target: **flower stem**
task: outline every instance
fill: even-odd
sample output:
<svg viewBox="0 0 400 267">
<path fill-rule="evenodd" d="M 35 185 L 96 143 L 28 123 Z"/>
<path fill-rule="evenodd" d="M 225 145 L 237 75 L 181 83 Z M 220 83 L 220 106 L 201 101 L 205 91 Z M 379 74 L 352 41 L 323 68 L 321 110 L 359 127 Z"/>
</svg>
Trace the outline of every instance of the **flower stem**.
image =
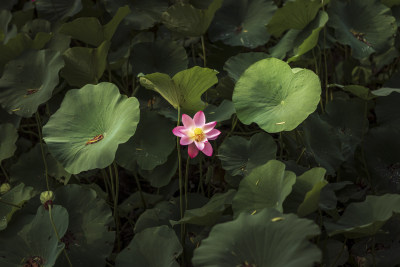
<svg viewBox="0 0 400 267">
<path fill-rule="evenodd" d="M 137 186 L 139 190 L 139 192 L 144 209 L 147 209 L 147 205 L 142 191 L 140 183 L 138 176 L 136 172 L 133 172 Z"/>
<path fill-rule="evenodd" d="M 189 155 L 187 158 L 186 164 L 185 177 L 185 210 L 188 209 L 188 197 L 187 199 L 188 191 L 188 179 L 189 169 L 190 163 L 189 165 L 190 159 Z"/>
<path fill-rule="evenodd" d="M 61 239 L 59 235 L 53 219 L 52 214 L 52 207 L 51 203 L 48 207 L 50 221 L 52 225 L 54 231 L 59 242 L 62 243 Z M 64 255 L 66 259 L 67 260 L 70 267 L 72 267 L 72 264 L 66 251 L 64 246 L 63 251 Z"/>
<path fill-rule="evenodd" d="M 40 144 L 42 156 L 43 161 L 45 169 L 45 174 L 47 191 L 50 191 L 48 175 L 48 171 L 47 160 L 46 162 L 44 147 L 43 142 L 42 138 L 43 139 L 41 128 L 42 128 L 40 116 L 38 112 L 36 112 L 36 119 L 38 131 Z"/>
<path fill-rule="evenodd" d="M 183 201 L 183 187 L 182 170 L 181 149 L 180 144 L 179 137 L 177 137 L 177 142 L 178 162 L 178 168 L 179 184 L 180 204 L 180 217 L 182 220 L 184 212 Z M 181 242 L 183 249 L 182 256 L 181 254 L 182 260 L 181 265 L 184 266 L 185 264 L 184 260 L 185 258 L 184 253 L 185 233 L 185 228 L 184 224 L 180 224 L 181 228 Z M 180 106 L 178 106 L 178 110 L 177 125 L 178 127 L 180 124 L 180 119 L 181 113 Z"/>
<path fill-rule="evenodd" d="M 114 170 L 115 184 L 114 205 L 114 216 L 116 228 L 117 240 L 117 251 L 119 252 L 121 249 L 121 242 L 119 232 L 120 225 L 118 209 L 118 205 L 119 187 L 119 178 L 117 166 L 115 162 L 115 160 L 112 165 L 113 165 Z"/>
<path fill-rule="evenodd" d="M 204 67 L 208 66 L 207 65 L 206 56 L 205 44 L 204 40 L 204 36 L 202 34 L 201 36 L 202 49 L 203 53 L 203 59 Z"/>
</svg>

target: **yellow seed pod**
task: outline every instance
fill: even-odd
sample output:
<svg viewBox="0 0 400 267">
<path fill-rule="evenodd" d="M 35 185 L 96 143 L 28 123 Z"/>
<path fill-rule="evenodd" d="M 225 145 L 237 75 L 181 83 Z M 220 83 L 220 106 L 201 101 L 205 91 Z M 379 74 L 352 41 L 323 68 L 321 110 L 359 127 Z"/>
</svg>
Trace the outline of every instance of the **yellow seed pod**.
<svg viewBox="0 0 400 267">
<path fill-rule="evenodd" d="M 51 191 L 45 191 L 40 194 L 40 200 L 42 204 L 46 204 L 45 203 L 50 200 L 53 201 L 54 199 L 54 193 Z"/>
<path fill-rule="evenodd" d="M 8 183 L 3 183 L 0 187 L 0 194 L 4 194 L 10 190 L 11 188 L 10 184 Z"/>
</svg>

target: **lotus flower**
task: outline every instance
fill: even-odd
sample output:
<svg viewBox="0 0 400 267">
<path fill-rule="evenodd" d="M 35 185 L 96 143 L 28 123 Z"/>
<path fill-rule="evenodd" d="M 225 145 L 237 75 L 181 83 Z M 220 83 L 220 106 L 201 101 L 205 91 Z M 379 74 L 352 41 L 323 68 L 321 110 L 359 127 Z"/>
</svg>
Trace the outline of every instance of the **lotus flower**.
<svg viewBox="0 0 400 267">
<path fill-rule="evenodd" d="M 216 126 L 216 121 L 205 123 L 206 119 L 203 111 L 199 111 L 194 115 L 193 119 L 189 116 L 185 114 L 182 115 L 182 120 L 183 126 L 178 126 L 173 129 L 173 134 L 179 137 L 181 137 L 180 142 L 181 145 L 188 145 L 188 155 L 192 158 L 196 157 L 200 149 L 206 156 L 211 156 L 213 152 L 213 148 L 209 142 L 209 140 L 215 140 L 221 132 L 213 128 Z"/>
</svg>

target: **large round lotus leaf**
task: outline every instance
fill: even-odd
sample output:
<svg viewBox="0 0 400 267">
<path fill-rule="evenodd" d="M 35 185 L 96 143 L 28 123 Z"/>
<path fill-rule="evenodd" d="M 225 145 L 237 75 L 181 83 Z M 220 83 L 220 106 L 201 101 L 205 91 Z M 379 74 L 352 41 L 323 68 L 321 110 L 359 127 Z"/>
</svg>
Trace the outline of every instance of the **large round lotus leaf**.
<svg viewBox="0 0 400 267">
<path fill-rule="evenodd" d="M 141 111 L 140 120 L 135 135 L 127 142 L 119 147 L 116 158 L 118 164 L 130 170 L 134 170 L 135 161 L 143 170 L 151 170 L 160 165 L 166 162 L 168 157 L 176 146 L 174 135 L 171 132 L 174 127 L 170 120 L 157 114 L 156 112 L 148 111 Z"/>
<path fill-rule="evenodd" d="M 137 99 L 133 97 L 129 98 L 120 94 L 118 89 L 113 83 L 101 83 L 97 85 L 87 85 L 79 89 L 74 89 L 67 92 L 61 105 L 57 112 L 51 116 L 48 122 L 43 128 L 44 139 L 48 146 L 49 150 L 54 156 L 65 168 L 69 173 L 76 174 L 88 170 L 98 168 L 105 168 L 113 162 L 118 145 L 127 141 L 130 137 L 134 135 L 139 119 L 139 104 Z"/>
<path fill-rule="evenodd" d="M 209 30 L 209 34 L 210 38 L 213 42 L 221 40 L 226 44 L 234 46 L 243 46 L 253 48 L 264 44 L 268 42 L 270 35 L 267 31 L 266 26 L 277 9 L 273 1 L 269 0 L 225 0 L 221 9 L 216 13 L 215 18 Z"/>
<path fill-rule="evenodd" d="M 304 69 L 291 69 L 288 64 L 280 60 L 273 58 L 268 58 L 257 62 L 250 66 L 242 75 L 236 84 L 232 99 L 235 105 L 238 118 L 245 124 L 257 123 L 263 129 L 268 132 L 272 132 L 289 131 L 294 129 L 302 122 L 315 110 L 320 99 L 321 89 L 320 82 L 318 76 L 310 70 Z"/>
<path fill-rule="evenodd" d="M 54 266 L 57 258 L 61 253 L 64 247 L 64 243 L 59 243 L 50 220 L 48 211 L 42 206 L 40 206 L 37 211 L 36 215 L 31 222 L 23 227 L 20 231 L 9 237 L 0 241 L 0 260 L 1 266 L 14 267 L 26 266 L 35 266 L 33 265 L 27 265 L 33 261 L 33 259 L 41 259 L 41 261 L 45 262 L 45 266 Z M 67 229 L 69 220 L 67 210 L 60 206 L 54 205 L 52 209 L 52 215 L 54 223 L 59 235 L 63 236 Z"/>
<path fill-rule="evenodd" d="M 140 83 L 145 87 L 160 93 L 176 110 L 179 107 L 190 112 L 196 112 L 205 108 L 205 103 L 201 100 L 201 96 L 205 91 L 218 82 L 216 71 L 211 69 L 195 66 L 195 67 L 182 71 L 174 75 L 172 79 L 166 74 L 160 73 L 155 73 L 146 75 L 140 78 Z"/>
<path fill-rule="evenodd" d="M 204 110 L 205 115 L 208 121 L 215 121 L 220 122 L 225 121 L 230 119 L 232 115 L 236 113 L 233 103 L 230 101 L 225 99 L 219 104 L 221 105 L 217 106 L 211 104 L 207 105 L 207 106 Z"/>
<path fill-rule="evenodd" d="M 187 68 L 188 62 L 186 51 L 183 46 L 175 42 L 167 40 L 158 40 L 152 43 L 147 42 L 145 43 L 138 43 L 132 47 L 131 63 L 134 76 L 140 73 L 147 74 L 155 73 L 156 72 L 165 73 L 171 76 L 175 75 L 178 72 Z"/>
<path fill-rule="evenodd" d="M 289 29 L 295 29 L 300 30 L 304 28 L 314 19 L 322 5 L 323 2 L 319 1 L 307 0 L 296 0 L 294 1 L 287 1 L 283 7 L 279 9 L 273 16 L 267 27 L 269 32 L 276 37 L 278 37 L 284 32 Z"/>
<path fill-rule="evenodd" d="M 12 188 L 7 192 L 1 195 L 0 210 L 0 230 L 4 230 L 7 226 L 11 219 L 14 213 L 19 210 L 18 206 L 22 207 L 25 202 L 33 197 L 33 193 L 32 192 L 33 188 L 29 186 L 25 186 L 22 182 L 20 184 Z M 15 204 L 16 206 L 11 206 Z"/>
<path fill-rule="evenodd" d="M 41 50 L 39 51 L 29 51 L 22 54 L 17 59 L 13 60 L 6 65 L 2 78 L 0 80 L 0 104 L 9 112 L 13 112 L 18 115 L 24 117 L 31 117 L 36 111 L 39 105 L 45 102 L 51 98 L 53 90 L 59 82 L 58 71 L 64 66 L 64 62 L 59 53 L 51 50 Z"/>
<path fill-rule="evenodd" d="M 164 225 L 159 227 L 148 228 L 139 233 L 136 234 L 131 242 L 124 250 L 119 253 L 116 259 L 116 267 L 131 267 L 134 262 L 134 266 L 161 267 L 180 267 L 176 260 L 183 250 L 174 230 Z"/>
<path fill-rule="evenodd" d="M 41 0 L 39 1 L 35 1 L 36 9 L 40 18 L 43 18 L 53 22 L 59 20 L 63 20 L 74 15 L 79 12 L 82 8 L 82 0 L 73 0 L 69 1 L 59 0 Z"/>
<path fill-rule="evenodd" d="M 307 240 L 311 237 L 318 235 L 320 231 L 317 225 L 310 220 L 306 219 L 299 219 L 296 215 L 290 214 L 283 214 L 273 209 L 265 209 L 254 215 L 251 215 L 242 213 L 238 218 L 232 221 L 214 226 L 211 231 L 208 238 L 204 239 L 199 248 L 195 249 L 192 262 L 195 267 L 210 267 L 255 266 L 259 267 L 282 266 L 288 267 L 313 266 L 313 263 L 321 260 L 321 251 Z"/>
<path fill-rule="evenodd" d="M 117 12 L 118 8 L 123 6 L 128 5 L 131 11 L 131 13 L 124 19 L 125 23 L 129 24 L 132 30 L 141 30 L 146 29 L 152 27 L 155 23 L 161 19 L 161 13 L 165 11 L 168 7 L 168 1 L 162 0 L 148 0 L 144 1 L 140 0 L 102 0 L 107 11 L 113 15 Z"/>
<path fill-rule="evenodd" d="M 18 136 L 17 129 L 10 123 L 6 123 L 4 124 L 0 124 L 0 162 L 5 159 L 11 157 L 14 153 L 17 147 L 16 147 L 15 143 L 18 138 Z"/>
<path fill-rule="evenodd" d="M 396 194 L 386 194 L 381 196 L 377 196 L 369 195 L 364 202 L 352 203 L 346 208 L 343 214 L 336 223 L 332 222 L 324 222 L 325 226 L 329 235 L 330 236 L 342 233 L 349 238 L 357 238 L 366 236 L 375 235 L 384 224 L 388 220 L 393 216 L 393 213 L 400 213 L 400 195 Z"/>
<path fill-rule="evenodd" d="M 378 1 L 372 0 L 361 0 L 345 1 L 340 0 L 333 1 L 328 9 L 329 19 L 328 26 L 335 28 L 335 35 L 339 43 L 352 47 L 353 56 L 358 59 L 366 58 L 370 55 L 375 52 L 379 53 L 384 52 L 394 45 L 394 36 L 397 30 L 396 20 L 391 14 L 390 9 Z"/>
<path fill-rule="evenodd" d="M 250 173 L 254 168 L 263 164 L 272 159 L 275 159 L 277 147 L 272 137 L 266 133 L 259 133 L 252 136 L 250 140 L 246 140 L 244 137 L 234 136 L 230 137 L 223 142 L 220 147 L 218 152 L 218 156 L 221 161 L 221 166 L 233 176 L 239 175 L 244 176 Z"/>
<path fill-rule="evenodd" d="M 65 248 L 73 266 L 100 266 L 104 264 L 106 259 L 112 251 L 114 244 L 115 233 L 108 230 L 113 223 L 113 219 L 110 207 L 106 203 L 105 201 L 99 198 L 94 190 L 76 185 L 66 185 L 55 191 L 55 198 L 54 203 L 63 206 L 69 213 L 69 218 L 70 222 L 66 233 L 62 239 L 65 244 Z M 64 256 L 59 258 L 56 266 L 69 266 Z"/>
<path fill-rule="evenodd" d="M 12 26 L 8 24 L 10 23 L 12 18 L 12 14 L 10 11 L 2 9 L 0 3 L 0 42 L 7 43 L 10 38 L 14 37 L 17 33 L 17 28 L 14 23 Z"/>
<path fill-rule="evenodd" d="M 253 214 L 265 208 L 274 208 L 280 211 L 283 210 L 282 205 L 285 199 L 290 193 L 292 191 L 292 187 L 296 180 L 296 176 L 293 172 L 285 171 L 285 166 L 282 162 L 275 160 L 270 160 L 269 162 L 256 168 L 240 182 L 238 190 L 232 202 L 232 207 L 235 217 L 243 212 Z"/>
<path fill-rule="evenodd" d="M 236 82 L 240 77 L 246 69 L 256 62 L 263 59 L 270 57 L 269 55 L 263 52 L 251 52 L 247 53 L 241 53 L 230 58 L 226 61 L 223 68 L 234 81 Z"/>
<path fill-rule="evenodd" d="M 191 37 L 195 37 L 203 35 L 208 29 L 216 11 L 221 7 L 223 0 L 213 0 L 207 9 L 198 9 L 191 5 L 185 3 L 179 2 L 169 7 L 162 15 L 163 22 L 166 27 L 171 30 L 179 33 L 186 36 Z"/>
</svg>

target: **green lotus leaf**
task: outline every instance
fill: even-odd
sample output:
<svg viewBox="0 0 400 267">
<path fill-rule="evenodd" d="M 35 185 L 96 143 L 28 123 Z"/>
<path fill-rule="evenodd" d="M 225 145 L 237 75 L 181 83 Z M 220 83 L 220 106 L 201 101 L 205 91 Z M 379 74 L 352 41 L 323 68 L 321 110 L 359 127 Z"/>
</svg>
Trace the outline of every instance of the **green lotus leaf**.
<svg viewBox="0 0 400 267">
<path fill-rule="evenodd" d="M 271 19 L 267 26 L 268 32 L 276 37 L 280 37 L 283 32 L 289 29 L 294 29 L 301 30 L 304 28 L 314 19 L 322 5 L 323 2 L 310 0 L 297 0 L 293 1 L 289 1 L 281 8 L 277 10 Z"/>
<path fill-rule="evenodd" d="M 34 147 L 27 152 L 20 155 L 18 161 L 10 167 L 10 179 L 12 183 L 23 182 L 25 185 L 33 187 L 32 195 L 36 195 L 47 190 L 47 186 L 46 182 L 45 171 L 46 171 L 42 156 L 41 147 L 38 142 Z M 52 155 L 47 152 L 47 148 L 48 147 L 44 146 L 44 150 L 46 155 L 46 160 L 48 167 L 47 171 L 49 176 L 58 180 L 61 181 L 63 176 L 67 182 L 71 175 L 65 171 L 61 164 L 54 159 Z M 49 183 L 50 187 L 56 186 L 59 184 L 53 179 L 49 179 Z"/>
<path fill-rule="evenodd" d="M 257 123 L 264 130 L 271 133 L 283 131 L 289 131 L 295 128 L 302 122 L 315 110 L 320 100 L 321 88 L 319 79 L 317 75 L 311 71 L 306 69 L 291 69 L 288 64 L 280 60 L 273 58 L 267 58 L 259 61 L 250 66 L 242 75 L 237 82 L 234 90 L 232 99 L 235 105 L 238 118 L 245 124 Z"/>
<path fill-rule="evenodd" d="M 140 83 L 145 87 L 160 93 L 176 110 L 179 107 L 184 110 L 195 112 L 204 109 L 205 103 L 201 100 L 201 96 L 205 91 L 218 82 L 217 71 L 196 66 L 192 68 L 182 71 L 174 75 L 172 79 L 166 74 L 158 73 L 150 74 L 140 77 Z"/>
<path fill-rule="evenodd" d="M 400 5 L 400 1 L 398 0 L 381 0 L 380 2 L 389 7 L 395 6 L 396 5 Z"/>
<path fill-rule="evenodd" d="M 338 1 L 333 1 L 328 9 L 329 19 L 328 25 L 335 29 L 335 35 L 338 42 L 345 45 L 349 45 L 352 49 L 352 55 L 357 59 L 361 59 L 366 58 L 374 52 L 381 53 L 387 51 L 390 47 L 394 45 L 394 36 L 397 30 L 396 20 L 391 14 L 390 9 L 378 1 L 372 0 L 364 0 L 344 1 L 340 0 Z M 364 18 L 370 18 L 367 20 Z"/>
<path fill-rule="evenodd" d="M 219 106 L 215 106 L 211 104 L 207 105 L 207 106 L 204 110 L 205 115 L 208 121 L 215 121 L 220 122 L 225 121 L 230 119 L 232 115 L 236 113 L 234 106 L 232 102 L 224 99 Z"/>
<path fill-rule="evenodd" d="M 49 217 L 49 211 L 45 210 L 43 206 L 40 206 L 37 211 L 36 215 L 31 222 L 23 227 L 20 231 L 5 239 L 2 239 L 0 243 L 0 262 L 2 266 L 13 267 L 19 267 L 34 261 L 44 262 L 46 266 L 54 266 L 57 258 L 64 248 L 64 244 L 58 242 L 58 238 L 55 233 Z M 54 205 L 52 209 L 52 217 L 59 236 L 63 236 L 67 230 L 69 218 L 66 209 L 60 206 Z"/>
<path fill-rule="evenodd" d="M 148 0 L 144 1 L 138 0 L 102 0 L 106 9 L 110 14 L 114 15 L 120 7 L 128 5 L 131 11 L 131 13 L 124 19 L 124 23 L 126 23 L 131 29 L 136 30 L 142 30 L 147 29 L 151 27 L 157 22 L 161 20 L 161 13 L 165 11 L 168 7 L 168 1 L 162 0 Z"/>
<path fill-rule="evenodd" d="M 254 48 L 267 43 L 270 37 L 265 26 L 267 25 L 277 8 L 273 1 L 267 0 L 256 0 L 246 1 L 242 0 L 238 1 L 234 0 L 225 0 L 221 9 L 216 13 L 215 18 L 209 30 L 210 39 L 214 42 L 220 40 L 228 45 L 235 46 L 243 46 L 251 48 Z"/>
<path fill-rule="evenodd" d="M 65 248 L 73 266 L 89 266 L 94 265 L 99 266 L 104 264 L 106 259 L 112 251 L 114 244 L 114 240 L 115 236 L 114 232 L 108 230 L 114 223 L 110 208 L 105 201 L 99 198 L 94 190 L 76 185 L 66 185 L 56 190 L 54 203 L 61 205 L 69 211 L 69 223 L 68 228 L 62 240 L 65 244 Z M 57 262 L 57 266 L 69 266 L 64 256 L 59 258 Z"/>
<path fill-rule="evenodd" d="M 0 230 L 4 230 L 8 224 L 11 220 L 14 213 L 20 209 L 24 203 L 33 197 L 33 193 L 32 192 L 33 188 L 29 186 L 25 186 L 22 182 L 16 186 L 12 188 L 7 192 L 0 197 Z"/>
<path fill-rule="evenodd" d="M 296 40 L 302 31 L 302 30 L 291 29 L 285 33 L 283 37 L 281 37 L 278 43 L 274 46 L 269 49 L 271 56 L 279 59 L 283 59 L 286 57 L 287 53 L 293 50 L 298 44 L 295 43 Z"/>
<path fill-rule="evenodd" d="M 78 18 L 71 22 L 65 23 L 60 27 L 59 32 L 70 36 L 75 39 L 82 41 L 86 43 L 98 47 L 103 41 L 107 40 L 110 41 L 116 30 L 119 24 L 130 12 L 129 6 L 118 8 L 117 12 L 110 22 L 103 26 L 102 26 L 97 18 L 93 17 L 84 17 Z"/>
<path fill-rule="evenodd" d="M 16 58 L 20 55 L 25 51 L 29 49 L 35 48 L 40 49 L 44 46 L 43 42 L 44 36 L 38 36 L 37 40 L 32 40 L 27 34 L 23 33 L 19 33 L 19 34 L 9 40 L 6 44 L 0 43 L 0 49 L 3 53 L 0 53 L 0 73 L 2 73 L 4 68 L 5 64 L 11 60 Z M 43 46 L 39 46 L 43 44 Z"/>
<path fill-rule="evenodd" d="M 21 32 L 23 32 L 29 35 L 31 39 L 32 38 L 36 38 L 34 37 L 39 33 L 43 32 L 44 33 L 51 33 L 51 24 L 49 21 L 42 19 L 34 19 L 29 21 L 21 28 Z"/>
<path fill-rule="evenodd" d="M 162 15 L 162 21 L 167 28 L 188 37 L 193 37 L 202 36 L 208 29 L 213 18 L 215 13 L 222 5 L 223 0 L 213 0 L 207 9 L 198 9 L 191 5 L 185 3 L 179 2 L 169 7 Z"/>
<path fill-rule="evenodd" d="M 220 217 L 227 207 L 232 204 L 232 200 L 236 192 L 233 188 L 224 193 L 218 193 L 213 196 L 205 205 L 200 208 L 192 209 L 187 209 L 184 214 L 184 217 L 178 221 L 170 221 L 173 226 L 177 224 L 187 224 L 185 223 L 199 225 L 211 226 L 218 222 Z"/>
<path fill-rule="evenodd" d="M 221 145 L 218 152 L 218 156 L 221 161 L 222 166 L 230 175 L 234 176 L 239 175 L 244 176 L 250 173 L 255 168 L 267 162 L 272 159 L 275 159 L 277 147 L 272 137 L 266 133 L 258 133 L 253 135 L 250 140 L 246 140 L 245 138 L 237 136 L 233 136 L 226 139 Z"/>
<path fill-rule="evenodd" d="M 148 111 L 142 111 L 140 115 L 140 121 L 135 134 L 129 141 L 124 144 L 122 144 L 118 150 L 116 158 L 118 164 L 130 170 L 134 170 L 134 164 L 137 163 L 143 170 L 152 170 L 157 166 L 165 163 L 176 146 L 175 138 L 171 131 L 174 127 L 170 120 L 157 114 L 156 112 Z"/>
<path fill-rule="evenodd" d="M 382 88 L 378 89 L 370 92 L 374 95 L 377 96 L 387 96 L 394 92 L 399 93 L 400 93 L 400 89 L 396 88 Z"/>
<path fill-rule="evenodd" d="M 10 11 L 6 10 L 0 8 L 0 42 L 7 43 L 10 38 L 14 37 L 17 33 L 17 28 L 14 24 L 11 26 L 9 25 L 11 21 L 12 17 L 12 15 Z"/>
<path fill-rule="evenodd" d="M 66 50 L 63 56 L 65 62 L 65 66 L 61 72 L 61 76 L 67 80 L 70 85 L 80 87 L 90 83 L 92 84 L 96 84 L 102 76 L 107 64 L 107 56 L 110 45 L 110 41 L 104 41 L 99 47 L 95 48 L 77 47 L 73 47 Z"/>
<path fill-rule="evenodd" d="M 296 182 L 293 187 L 291 194 L 287 198 L 284 203 L 284 208 L 285 212 L 295 212 L 302 217 L 307 215 L 317 210 L 318 208 L 320 193 L 322 189 L 328 182 L 324 178 L 326 170 L 318 167 L 307 171 L 300 176 L 296 178 Z"/>
<path fill-rule="evenodd" d="M 375 235 L 384 224 L 388 220 L 392 217 L 394 213 L 400 213 L 400 195 L 396 194 L 384 194 L 386 195 L 379 196 L 369 195 L 364 202 L 352 203 L 348 205 L 343 214 L 337 222 L 325 222 L 324 224 L 327 230 L 329 236 L 340 234 L 344 234 L 347 238 L 358 238 L 366 236 Z"/>
<path fill-rule="evenodd" d="M 128 246 L 122 251 L 118 255 L 116 259 L 116 267 L 130 267 L 133 263 L 138 266 L 159 267 L 157 266 L 174 267 L 179 267 L 179 264 L 175 261 L 182 252 L 182 247 L 174 231 L 167 226 L 164 225 L 159 227 L 148 228 L 139 233 L 136 234 Z"/>
<path fill-rule="evenodd" d="M 285 165 L 277 160 L 269 160 L 267 163 L 256 168 L 241 181 L 237 192 L 233 199 L 232 208 L 236 218 L 241 212 L 250 213 L 255 213 L 265 208 L 274 208 L 280 211 L 283 210 L 282 205 L 285 199 L 290 193 L 292 191 L 292 187 L 296 180 L 296 176 L 293 172 L 285 171 Z"/>
<path fill-rule="evenodd" d="M 14 153 L 17 147 L 16 148 L 15 142 L 17 141 L 18 137 L 17 129 L 10 123 L 6 123 L 4 124 L 0 124 L 0 165 L 2 160 L 6 159 L 14 155 Z"/>
<path fill-rule="evenodd" d="M 127 141 L 130 137 L 134 135 L 139 119 L 139 103 L 135 97 L 128 98 L 120 94 L 118 89 L 113 83 L 101 83 L 97 85 L 87 85 L 79 89 L 69 90 L 66 94 L 57 112 L 51 116 L 48 122 L 43 128 L 43 134 L 49 150 L 52 154 L 64 167 L 69 173 L 76 174 L 88 170 L 99 168 L 105 168 L 113 162 L 118 145 Z"/>
<path fill-rule="evenodd" d="M 400 99 L 400 95 L 398 94 L 392 94 L 392 95 L 384 97 L 379 97 L 376 102 L 375 113 L 376 113 L 378 122 L 380 126 L 392 127 L 396 128 L 400 130 L 399 124 L 400 120 L 400 109 L 398 103 Z M 374 131 L 374 129 L 370 130 Z"/>
<path fill-rule="evenodd" d="M 123 217 L 126 216 L 134 210 L 134 209 L 141 208 L 145 209 L 144 204 L 143 206 L 142 195 L 146 205 L 152 206 L 164 199 L 162 195 L 146 193 L 147 192 L 142 192 L 142 194 L 138 191 L 132 194 L 120 204 L 118 208 L 119 210 L 119 215 Z"/>
<path fill-rule="evenodd" d="M 164 186 L 168 185 L 172 178 L 176 173 L 176 171 L 178 167 L 177 152 L 175 151 L 169 155 L 167 160 L 164 164 L 156 166 L 155 168 L 151 170 L 147 170 L 139 169 L 139 173 L 145 180 L 149 182 L 151 186 L 158 188 L 164 187 Z M 134 171 L 133 169 L 130 170 Z M 118 158 L 118 153 L 117 156 Z"/>
<path fill-rule="evenodd" d="M 135 224 L 134 233 L 138 233 L 142 231 L 147 228 L 155 227 L 163 225 L 170 226 L 170 220 L 180 220 L 179 199 L 173 199 L 169 201 L 163 201 L 155 205 L 154 208 L 147 209 L 142 213 L 138 219 Z"/>
<path fill-rule="evenodd" d="M 187 69 L 188 61 L 186 51 L 183 46 L 175 42 L 167 40 L 158 40 L 151 43 L 147 42 L 135 44 L 132 48 L 131 60 L 133 75 L 135 76 L 140 73 L 147 74 L 155 73 L 156 72 L 165 73 L 172 76 L 181 71 Z"/>
<path fill-rule="evenodd" d="M 246 69 L 256 62 L 266 58 L 271 57 L 267 54 L 262 52 L 250 52 L 248 53 L 241 53 L 230 58 L 226 61 L 223 68 L 233 80 L 234 82 L 238 82 L 237 81 Z"/>
<path fill-rule="evenodd" d="M 371 100 L 375 98 L 375 97 L 369 88 L 359 85 L 347 85 L 342 88 L 343 90 L 351 93 L 364 100 Z"/>
<path fill-rule="evenodd" d="M 295 61 L 301 57 L 304 54 L 311 50 L 317 45 L 320 31 L 323 29 L 328 20 L 328 14 L 322 10 L 313 21 L 300 32 L 295 41 L 299 42 L 301 44 L 295 46 L 294 51 L 294 56 L 288 59 L 288 63 Z M 302 40 L 301 42 L 296 40 Z"/>
<path fill-rule="evenodd" d="M 321 261 L 321 251 L 307 240 L 311 237 L 318 235 L 320 231 L 317 225 L 309 219 L 301 219 L 292 214 L 283 214 L 273 209 L 265 209 L 254 215 L 242 213 L 235 220 L 217 225 L 212 228 L 208 238 L 204 239 L 199 247 L 194 250 L 194 255 L 192 262 L 195 267 L 209 267 L 216 266 L 221 267 L 244 266 L 255 266 L 259 267 L 276 266 L 294 267 L 303 266 L 312 266 L 314 262 Z"/>
<path fill-rule="evenodd" d="M 8 112 L 12 112 L 23 117 L 30 117 L 36 112 L 39 105 L 47 101 L 51 98 L 53 90 L 59 82 L 58 72 L 64 65 L 63 60 L 59 53 L 51 50 L 44 50 L 36 51 L 35 50 L 25 52 L 16 59 L 9 62 L 6 66 L 3 75 L 0 80 L 0 103 Z"/>
<path fill-rule="evenodd" d="M 58 0 L 41 0 L 36 2 L 35 3 L 36 9 L 40 18 L 43 18 L 52 22 L 63 20 L 76 14 L 82 9 L 82 0 L 74 0 L 70 1 Z"/>
</svg>

